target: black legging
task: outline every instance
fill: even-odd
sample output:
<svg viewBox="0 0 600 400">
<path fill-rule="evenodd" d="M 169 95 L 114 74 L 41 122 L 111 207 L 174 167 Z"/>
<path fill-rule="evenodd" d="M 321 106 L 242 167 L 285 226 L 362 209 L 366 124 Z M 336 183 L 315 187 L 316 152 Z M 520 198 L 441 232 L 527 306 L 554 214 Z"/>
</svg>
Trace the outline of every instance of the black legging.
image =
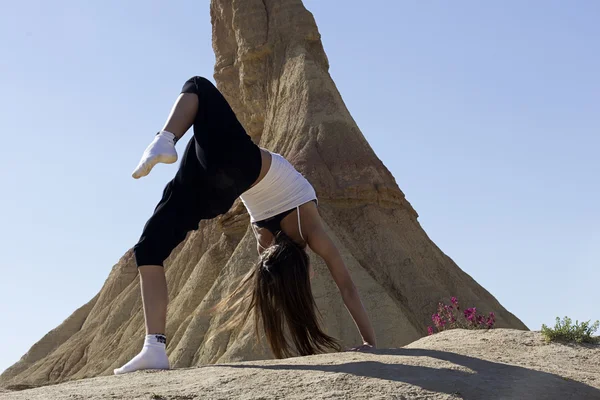
<svg viewBox="0 0 600 400">
<path fill-rule="evenodd" d="M 228 211 L 236 199 L 253 184 L 260 174 L 261 164 L 260 148 L 253 143 L 240 123 L 226 100 L 214 85 L 203 77 L 193 77 L 184 84 L 181 93 L 193 93 L 197 95 L 199 102 L 194 124 L 194 137 L 189 141 L 176 175 L 165 187 L 162 198 L 151 217 L 146 224 L 139 241 L 134 247 L 134 251 L 137 265 L 162 265 L 171 252 L 185 237 L 188 232 L 197 229 L 200 220 L 213 218 Z"/>
</svg>

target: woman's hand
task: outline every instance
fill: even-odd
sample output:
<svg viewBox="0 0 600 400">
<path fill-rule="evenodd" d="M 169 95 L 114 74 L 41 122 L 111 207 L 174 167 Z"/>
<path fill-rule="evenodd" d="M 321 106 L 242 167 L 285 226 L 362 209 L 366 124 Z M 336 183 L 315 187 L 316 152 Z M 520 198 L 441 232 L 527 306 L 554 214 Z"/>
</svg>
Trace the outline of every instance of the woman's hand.
<svg viewBox="0 0 600 400">
<path fill-rule="evenodd" d="M 366 352 L 377 349 L 376 348 L 376 347 L 366 342 L 361 345 L 347 350 L 349 351 L 364 352 Z"/>
</svg>

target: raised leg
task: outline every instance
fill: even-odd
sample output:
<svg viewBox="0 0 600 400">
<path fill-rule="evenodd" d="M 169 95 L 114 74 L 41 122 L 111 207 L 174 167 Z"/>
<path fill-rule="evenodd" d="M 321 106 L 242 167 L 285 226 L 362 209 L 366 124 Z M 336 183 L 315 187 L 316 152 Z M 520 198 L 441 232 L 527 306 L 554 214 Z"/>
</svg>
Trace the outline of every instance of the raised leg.
<svg viewBox="0 0 600 400">
<path fill-rule="evenodd" d="M 181 93 L 172 108 L 169 116 L 162 130 L 173 133 L 177 141 L 187 132 L 194 122 L 195 120 L 198 109 L 198 96 L 191 93 Z"/>
<path fill-rule="evenodd" d="M 194 122 L 198 109 L 198 96 L 190 93 L 181 93 L 172 108 L 169 116 L 163 128 L 154 138 L 150 145 L 146 148 L 138 165 L 132 174 L 133 178 L 138 179 L 149 174 L 152 169 L 156 164 L 161 163 L 170 164 L 176 162 L 178 158 L 175 148 L 175 143 L 187 132 Z"/>
</svg>

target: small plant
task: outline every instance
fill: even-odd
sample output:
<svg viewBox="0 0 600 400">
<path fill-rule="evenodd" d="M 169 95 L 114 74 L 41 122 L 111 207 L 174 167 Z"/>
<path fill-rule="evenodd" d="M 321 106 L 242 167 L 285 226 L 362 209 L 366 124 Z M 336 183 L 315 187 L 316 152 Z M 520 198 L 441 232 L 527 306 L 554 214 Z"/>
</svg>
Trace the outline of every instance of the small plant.
<svg viewBox="0 0 600 400">
<path fill-rule="evenodd" d="M 547 342 L 557 341 L 562 342 L 588 343 L 595 344 L 600 343 L 600 338 L 591 336 L 599 329 L 600 321 L 596 321 L 594 324 L 590 325 L 590 321 L 580 323 L 577 320 L 574 325 L 569 317 L 565 317 L 562 321 L 557 316 L 554 328 L 550 328 L 544 324 L 542 326 L 542 334 Z"/>
<path fill-rule="evenodd" d="M 495 314 L 491 312 L 486 316 L 478 314 L 475 307 L 469 308 L 461 312 L 457 297 L 451 297 L 449 305 L 442 302 L 439 303 L 437 313 L 432 315 L 432 320 L 438 332 L 450 329 L 462 328 L 463 329 L 493 329 L 495 322 Z M 435 332 L 434 327 L 428 326 L 428 335 L 433 335 Z"/>
</svg>

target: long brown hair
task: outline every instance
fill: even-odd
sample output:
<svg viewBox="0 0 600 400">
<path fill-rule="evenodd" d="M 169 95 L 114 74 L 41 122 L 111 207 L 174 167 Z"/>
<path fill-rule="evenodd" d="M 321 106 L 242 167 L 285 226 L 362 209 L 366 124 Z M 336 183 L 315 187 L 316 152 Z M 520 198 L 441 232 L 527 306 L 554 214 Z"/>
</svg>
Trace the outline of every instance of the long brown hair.
<svg viewBox="0 0 600 400">
<path fill-rule="evenodd" d="M 279 233 L 271 246 L 264 250 L 257 263 L 253 268 L 242 280 L 239 286 L 226 298 L 213 309 L 222 312 L 233 311 L 234 315 L 220 330 L 242 326 L 253 312 L 257 338 L 261 324 L 263 328 L 268 342 L 275 357 L 282 358 L 293 356 L 295 351 L 298 355 L 309 355 L 324 352 L 328 349 L 341 350 L 338 341 L 324 333 L 320 327 L 317 308 L 312 293 L 309 274 L 309 258 L 304 249 L 299 246 L 283 233 Z M 289 332 L 289 338 L 286 334 L 286 327 Z"/>
</svg>

